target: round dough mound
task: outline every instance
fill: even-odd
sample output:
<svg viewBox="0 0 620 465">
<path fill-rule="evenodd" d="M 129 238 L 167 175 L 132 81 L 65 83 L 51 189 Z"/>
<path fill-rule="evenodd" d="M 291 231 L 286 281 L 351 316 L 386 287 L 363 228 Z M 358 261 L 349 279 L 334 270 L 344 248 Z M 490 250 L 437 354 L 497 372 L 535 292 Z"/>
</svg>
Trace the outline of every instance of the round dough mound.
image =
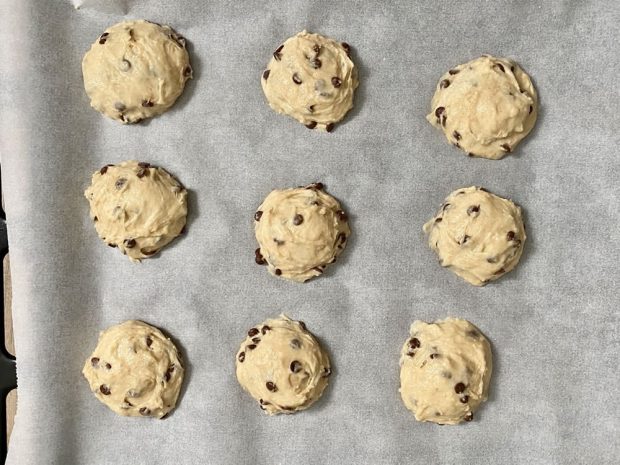
<svg viewBox="0 0 620 465">
<path fill-rule="evenodd" d="M 334 262 L 344 249 L 350 233 L 347 216 L 336 199 L 324 192 L 322 183 L 316 183 L 304 187 L 275 190 L 268 195 L 255 213 L 255 235 L 260 247 L 256 251 L 256 263 L 266 266 L 271 274 L 297 282 L 303 282 L 323 273 L 325 266 Z"/>
<path fill-rule="evenodd" d="M 430 324 L 416 320 L 410 327 L 410 337 L 405 343 L 401 351 L 400 366 L 401 396 L 406 407 L 413 412 L 417 421 L 428 421 L 440 424 L 456 424 L 473 419 L 473 414 L 482 402 L 487 400 L 489 382 L 492 369 L 492 358 L 490 344 L 475 326 L 465 320 L 450 318 Z"/>
<path fill-rule="evenodd" d="M 449 142 L 465 151 L 468 155 L 494 159 L 499 159 L 513 150 L 516 146 L 532 129 L 537 117 L 537 95 L 529 76 L 514 62 L 507 59 L 484 55 L 481 57 L 450 70 L 441 77 L 431 103 L 431 112 L 427 117 L 429 122 L 443 131 Z"/>
<path fill-rule="evenodd" d="M 90 216 L 94 220 L 96 229 L 100 237 L 111 247 L 117 247 L 134 262 L 152 256 L 183 232 L 186 223 L 187 207 L 187 191 L 175 178 L 163 169 L 143 162 L 126 161 L 116 165 L 106 165 L 92 175 L 92 185 L 84 193 L 90 204 Z"/>
<path fill-rule="evenodd" d="M 182 383 L 184 371 L 180 355 L 173 343 L 156 328 L 140 321 L 130 320 L 121 324 L 113 326 L 101 332 L 97 346 L 92 354 L 85 362 L 83 373 L 96 397 L 113 411 L 122 416 L 147 416 L 162 418 L 175 407 Z"/>
<path fill-rule="evenodd" d="M 82 67 L 85 90 L 91 100 L 91 106 L 108 117 L 126 123 L 135 123 L 162 113 L 172 106 L 183 91 L 186 81 L 192 77 L 192 70 L 185 44 L 185 39 L 168 26 L 164 26 L 144 20 L 121 22 L 107 29 L 95 42 L 83 58 Z"/>
<path fill-rule="evenodd" d="M 354 92 L 358 85 L 357 70 L 350 57 L 350 46 L 316 34 L 311 34 L 304 30 L 286 41 L 275 51 L 267 69 L 263 72 L 261 82 L 265 94 L 271 108 L 281 114 L 289 115 L 310 129 L 316 128 L 330 132 L 333 128 L 335 123 L 341 121 L 353 105 Z"/>
<path fill-rule="evenodd" d="M 328 378 L 331 373 L 330 362 L 328 356 L 314 336 L 309 332 L 302 321 L 294 321 L 282 314 L 278 319 L 272 319 L 250 329 L 237 354 L 236 361 L 236 372 L 239 383 L 251 396 L 259 402 L 261 408 L 270 415 L 282 413 L 292 413 L 306 409 L 319 399 L 328 383 Z"/>
<path fill-rule="evenodd" d="M 497 279 L 513 269 L 518 263 L 522 253 L 526 235 L 520 207 L 511 201 L 497 196 L 479 187 L 461 188 L 450 194 L 436 215 L 424 225 L 423 229 L 428 235 L 429 246 L 437 253 L 441 265 L 449 268 L 455 273 L 473 285 L 480 286 Z"/>
</svg>

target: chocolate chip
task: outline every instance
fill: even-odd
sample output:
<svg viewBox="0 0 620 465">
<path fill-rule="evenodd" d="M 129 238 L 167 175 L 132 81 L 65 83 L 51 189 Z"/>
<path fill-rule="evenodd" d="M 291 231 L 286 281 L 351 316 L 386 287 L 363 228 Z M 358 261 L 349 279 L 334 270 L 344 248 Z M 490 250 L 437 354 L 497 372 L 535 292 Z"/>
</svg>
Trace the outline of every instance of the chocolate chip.
<svg viewBox="0 0 620 465">
<path fill-rule="evenodd" d="M 322 377 L 325 378 L 329 377 L 331 374 L 331 368 L 329 367 L 325 367 L 323 373 Z"/>
<path fill-rule="evenodd" d="M 486 188 L 482 187 L 477 187 L 477 189 L 487 193 L 489 192 Z"/>
<path fill-rule="evenodd" d="M 305 323 L 306 322 L 300 321 L 298 321 L 299 326 L 301 327 L 303 331 L 307 331 L 307 327 Z"/>
<path fill-rule="evenodd" d="M 192 68 L 189 66 L 188 66 L 184 69 L 183 73 L 184 77 L 187 77 L 191 75 L 192 73 Z"/>
<path fill-rule="evenodd" d="M 460 399 L 459 399 L 461 403 L 465 404 L 466 403 L 468 402 L 469 398 L 469 396 L 467 395 L 462 396 Z"/>
<path fill-rule="evenodd" d="M 507 144 L 503 144 L 499 147 L 501 147 L 501 149 L 508 153 L 512 152 L 511 151 L 511 147 Z"/>
<path fill-rule="evenodd" d="M 279 246 L 284 245 L 285 243 L 285 241 L 277 239 L 278 238 L 275 238 L 273 239 L 275 243 Z"/>
<path fill-rule="evenodd" d="M 91 365 L 94 367 L 96 367 L 98 364 L 100 360 L 98 357 L 95 357 L 91 358 Z"/>
<path fill-rule="evenodd" d="M 282 56 L 281 52 L 284 46 L 285 45 L 280 45 L 273 54 L 274 58 L 278 61 L 280 61 Z"/>
<path fill-rule="evenodd" d="M 510 241 L 514 240 L 516 236 L 514 231 L 508 231 L 507 236 L 507 240 Z"/>
<path fill-rule="evenodd" d="M 412 357 L 416 356 L 415 355 L 415 352 L 410 348 L 408 352 L 407 351 L 407 356 Z"/>
<path fill-rule="evenodd" d="M 438 107 L 437 107 L 435 111 L 435 116 L 439 119 L 441 115 L 442 115 L 445 110 L 445 107 L 440 107 L 442 106 Z"/>
<path fill-rule="evenodd" d="M 99 38 L 99 44 L 105 44 L 107 39 L 104 36 L 101 36 L 100 40 Z"/>
<path fill-rule="evenodd" d="M 317 126 L 317 122 L 315 121 L 311 121 L 305 125 L 308 129 L 313 129 Z"/>
<path fill-rule="evenodd" d="M 440 82 L 440 88 L 446 88 L 450 85 L 450 81 L 447 79 L 445 79 Z"/>
<path fill-rule="evenodd" d="M 480 210 L 480 206 L 478 205 L 473 205 L 469 207 L 468 206 L 467 213 L 470 216 L 478 216 Z"/>
<path fill-rule="evenodd" d="M 259 334 L 259 330 L 256 328 L 251 328 L 248 332 L 248 336 L 251 337 L 253 337 Z"/>
<path fill-rule="evenodd" d="M 446 126 L 447 116 L 445 113 L 443 115 L 442 113 L 441 120 L 441 124 L 444 128 Z"/>
<path fill-rule="evenodd" d="M 315 69 L 317 69 L 321 68 L 322 64 L 321 60 L 320 59 L 315 57 L 316 58 L 311 59 L 310 62 L 311 66 Z"/>
<path fill-rule="evenodd" d="M 264 71 L 262 76 L 263 78 L 263 79 L 267 80 L 269 76 L 270 72 L 270 70 L 268 69 Z"/>
<path fill-rule="evenodd" d="M 461 240 L 461 245 L 465 244 L 465 243 L 472 237 L 468 235 L 464 235 L 462 241 Z"/>
<path fill-rule="evenodd" d="M 302 342 L 297 339 L 292 339 L 290 342 L 290 346 L 295 349 L 300 349 L 302 344 L 300 343 Z"/>
<path fill-rule="evenodd" d="M 172 374 L 174 371 L 175 367 L 174 365 L 170 365 L 166 372 L 164 376 L 165 381 L 168 382 L 170 381 Z"/>
<path fill-rule="evenodd" d="M 495 63 L 493 66 L 493 67 L 498 69 L 502 72 L 505 72 L 504 66 L 500 63 Z"/>
<path fill-rule="evenodd" d="M 336 77 L 332 77 L 331 80 L 332 85 L 336 88 L 338 88 L 341 86 L 342 82 L 340 78 Z"/>
<path fill-rule="evenodd" d="M 276 276 L 280 276 L 282 273 L 282 271 L 280 269 L 276 268 L 275 270 L 275 274 Z"/>
<path fill-rule="evenodd" d="M 320 182 L 315 182 L 317 183 L 313 183 L 307 186 L 306 185 L 306 189 L 324 190 L 324 185 Z"/>
<path fill-rule="evenodd" d="M 106 369 L 110 370 L 112 368 L 111 364 L 107 363 L 105 365 Z"/>
<path fill-rule="evenodd" d="M 267 382 L 266 383 L 266 387 L 269 391 L 273 392 L 277 392 L 278 388 L 277 387 L 273 382 L 269 381 Z"/>
<path fill-rule="evenodd" d="M 326 131 L 328 132 L 332 132 L 334 128 L 334 126 L 335 126 L 333 122 L 331 122 L 326 125 Z"/>
<path fill-rule="evenodd" d="M 145 249 L 145 248 L 141 248 L 143 249 L 140 249 L 140 253 L 146 256 L 150 256 L 155 254 L 160 250 L 158 249 L 152 250 L 150 251 Z"/>
<path fill-rule="evenodd" d="M 272 329 L 267 325 L 264 325 L 261 329 L 261 333 L 264 335 L 269 331 Z"/>
<path fill-rule="evenodd" d="M 102 394 L 105 395 L 110 395 L 111 393 L 110 389 L 107 385 L 103 384 L 101 384 L 99 389 Z"/>
<path fill-rule="evenodd" d="M 505 273 L 505 269 L 503 267 L 499 269 L 493 274 L 496 275 L 500 275 L 504 273 Z"/>
<path fill-rule="evenodd" d="M 464 418 L 465 421 L 469 422 L 473 420 L 473 413 L 470 412 L 466 414 Z"/>
<path fill-rule="evenodd" d="M 439 223 L 442 222 L 443 218 L 442 220 L 442 217 L 439 217 L 435 219 L 435 223 Z"/>
<path fill-rule="evenodd" d="M 303 223 L 304 219 L 302 215 L 300 214 L 296 214 L 293 218 L 293 224 L 297 226 Z"/>
<path fill-rule="evenodd" d="M 299 373 L 297 372 L 301 371 L 302 367 L 301 363 L 295 360 L 290 364 L 290 371 L 294 373 Z"/>
<path fill-rule="evenodd" d="M 452 75 L 454 75 L 460 72 L 460 70 L 456 69 L 451 69 L 450 71 L 449 69 L 449 74 Z"/>
<path fill-rule="evenodd" d="M 153 107 L 154 105 L 154 103 L 149 100 L 143 100 L 142 102 L 142 106 L 145 107 Z"/>
<path fill-rule="evenodd" d="M 127 248 L 131 248 L 135 247 L 136 243 L 135 239 L 125 239 L 124 242 L 124 246 Z"/>
<path fill-rule="evenodd" d="M 444 211 L 450 207 L 451 205 L 450 203 L 446 203 L 442 206 L 442 210 Z"/>
<path fill-rule="evenodd" d="M 497 263 L 497 258 L 495 257 L 488 257 L 486 260 L 487 262 L 492 264 Z"/>
<path fill-rule="evenodd" d="M 247 346 L 246 349 L 249 350 L 253 350 L 257 347 L 256 344 L 251 344 Z"/>
<path fill-rule="evenodd" d="M 126 110 L 126 106 L 121 102 L 117 102 L 114 104 L 114 108 L 119 111 L 121 112 Z"/>
<path fill-rule="evenodd" d="M 460 394 L 464 392 L 466 388 L 465 384 L 461 382 L 458 382 L 454 387 L 455 392 L 458 394 Z"/>
<path fill-rule="evenodd" d="M 152 166 L 150 163 L 146 162 L 138 162 L 137 165 L 141 168 L 148 168 Z"/>
<path fill-rule="evenodd" d="M 513 66 L 511 66 L 510 69 L 513 74 L 515 71 L 515 67 Z"/>
<path fill-rule="evenodd" d="M 461 139 L 462 136 L 461 136 L 459 132 L 455 130 L 453 133 L 453 136 L 457 141 Z"/>
<path fill-rule="evenodd" d="M 431 360 L 432 359 L 439 358 L 440 356 L 440 354 L 436 353 L 434 353 L 430 355 Z"/>
<path fill-rule="evenodd" d="M 417 348 L 421 347 L 421 344 L 419 339 L 414 337 L 409 340 L 409 346 L 412 348 Z"/>
<path fill-rule="evenodd" d="M 256 211 L 254 217 L 255 221 L 259 222 L 262 216 L 263 212 L 259 210 L 260 211 Z"/>
<path fill-rule="evenodd" d="M 242 363 L 244 362 L 245 358 L 245 352 L 240 352 L 238 355 L 238 361 Z"/>
<path fill-rule="evenodd" d="M 136 175 L 138 178 L 142 178 L 149 175 L 149 169 L 147 168 L 140 168 L 136 174 Z"/>
<path fill-rule="evenodd" d="M 531 105 L 530 104 L 529 110 L 529 114 L 531 114 L 533 110 L 533 106 Z"/>
<path fill-rule="evenodd" d="M 351 48 L 349 44 L 345 42 L 342 42 L 341 45 L 344 49 L 348 56 L 350 54 Z"/>
<path fill-rule="evenodd" d="M 313 50 L 317 55 L 320 54 L 321 48 L 321 46 L 317 44 L 314 44 L 313 46 Z"/>
<path fill-rule="evenodd" d="M 265 259 L 263 257 L 260 251 L 260 247 L 255 250 L 255 260 L 258 265 L 264 265 L 267 263 Z"/>
<path fill-rule="evenodd" d="M 117 246 L 116 244 L 112 243 L 108 243 L 107 245 L 112 248 L 116 248 Z"/>
<path fill-rule="evenodd" d="M 143 407 L 139 409 L 139 413 L 144 416 L 149 416 L 151 414 L 151 410 L 145 407 Z"/>
<path fill-rule="evenodd" d="M 308 111 L 311 113 L 315 112 L 314 111 L 314 109 L 315 105 L 311 105 L 307 107 Z"/>
<path fill-rule="evenodd" d="M 146 343 L 147 347 L 149 347 L 150 348 L 153 342 L 152 338 L 149 336 L 147 336 L 146 339 Z"/>
<path fill-rule="evenodd" d="M 292 75 L 292 79 L 295 84 L 300 85 L 302 84 L 302 80 L 301 79 L 297 73 L 295 73 Z"/>
<path fill-rule="evenodd" d="M 258 337 L 254 337 L 253 339 L 252 337 L 252 342 L 256 344 L 260 343 L 261 339 Z"/>
<path fill-rule="evenodd" d="M 473 153 L 470 152 L 466 154 L 470 157 L 474 157 L 477 156 Z"/>
</svg>

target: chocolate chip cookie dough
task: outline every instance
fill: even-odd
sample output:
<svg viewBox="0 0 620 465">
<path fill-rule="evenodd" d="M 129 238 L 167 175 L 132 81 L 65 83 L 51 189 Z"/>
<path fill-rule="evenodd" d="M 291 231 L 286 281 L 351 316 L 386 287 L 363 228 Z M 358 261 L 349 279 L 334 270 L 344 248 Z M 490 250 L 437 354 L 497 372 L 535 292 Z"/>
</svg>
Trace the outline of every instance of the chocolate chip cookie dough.
<svg viewBox="0 0 620 465">
<path fill-rule="evenodd" d="M 90 204 L 90 215 L 94 222 L 98 235 L 111 247 L 116 247 L 134 262 L 153 255 L 183 232 L 186 223 L 187 209 L 187 192 L 180 182 L 162 168 L 152 166 L 148 163 L 132 161 L 126 161 L 116 165 L 106 165 L 92 175 L 92 185 L 84 193 Z"/>
<path fill-rule="evenodd" d="M 533 129 L 537 116 L 537 94 L 529 77 L 515 62 L 507 59 L 485 55 L 450 70 L 441 77 L 431 103 L 431 113 L 426 117 L 430 123 L 443 131 L 448 141 L 471 156 L 498 159 L 514 150 L 518 143 Z"/>
<path fill-rule="evenodd" d="M 354 92 L 358 85 L 357 70 L 350 56 L 350 45 L 320 35 L 309 33 L 304 30 L 286 41 L 276 49 L 266 70 L 262 72 L 261 84 L 270 107 L 278 113 L 289 115 L 310 129 L 333 130 L 335 123 L 341 121 L 353 105 Z"/>
<path fill-rule="evenodd" d="M 526 234 L 520 207 L 511 201 L 497 196 L 480 187 L 467 187 L 453 192 L 445 200 L 437 214 L 423 226 L 423 230 L 428 236 L 429 246 L 437 253 L 441 265 L 448 268 L 471 284 L 481 286 L 502 276 L 513 269 L 517 264 L 521 256 L 526 238 Z"/>
<path fill-rule="evenodd" d="M 91 356 L 86 360 L 83 371 L 92 391 L 98 399 L 116 413 L 123 416 L 146 416 L 162 418 L 175 407 L 183 380 L 184 370 L 181 358 L 175 346 L 160 330 L 141 321 L 130 320 L 118 325 L 113 326 L 101 332 L 97 346 Z"/>
<path fill-rule="evenodd" d="M 161 114 L 171 107 L 183 91 L 186 81 L 192 77 L 192 70 L 185 44 L 185 39 L 168 26 L 158 24 L 143 20 L 121 22 L 107 29 L 95 42 L 83 58 L 82 67 L 85 90 L 91 100 L 91 106 L 108 117 L 124 123 L 134 123 Z"/>
<path fill-rule="evenodd" d="M 256 262 L 261 265 L 266 265 L 269 272 L 274 275 L 297 282 L 303 282 L 322 274 L 326 266 L 334 262 L 344 249 L 348 238 L 351 233 L 347 216 L 336 199 L 324 192 L 324 186 L 319 182 L 304 187 L 275 190 L 268 195 L 255 213 L 255 233 L 259 246 L 255 253 Z"/>
<path fill-rule="evenodd" d="M 453 425 L 465 421 L 471 421 L 474 413 L 482 402 L 487 399 L 492 367 L 492 356 L 489 342 L 476 327 L 466 320 L 450 318 L 430 324 L 416 320 L 410 327 L 410 337 L 405 343 L 401 351 L 400 364 L 400 393 L 405 406 L 414 413 L 416 420 Z"/>
<path fill-rule="evenodd" d="M 237 354 L 236 361 L 236 372 L 239 383 L 260 404 L 260 408 L 270 415 L 282 413 L 292 413 L 306 409 L 319 399 L 328 383 L 328 378 L 331 373 L 330 362 L 327 354 L 313 335 L 308 331 L 303 321 L 294 321 L 282 314 L 278 319 L 271 319 L 250 329 Z"/>
</svg>

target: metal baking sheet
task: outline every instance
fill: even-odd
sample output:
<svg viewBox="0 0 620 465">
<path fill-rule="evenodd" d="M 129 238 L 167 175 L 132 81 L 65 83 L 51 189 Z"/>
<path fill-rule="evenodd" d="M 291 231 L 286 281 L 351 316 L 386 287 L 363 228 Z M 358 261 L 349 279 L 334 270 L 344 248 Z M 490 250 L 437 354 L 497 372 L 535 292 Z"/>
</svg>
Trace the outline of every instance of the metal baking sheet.
<svg viewBox="0 0 620 465">
<path fill-rule="evenodd" d="M 617 462 L 619 447 L 618 331 L 619 191 L 619 95 L 617 82 L 620 5 L 616 0 L 538 2 L 370 1 L 74 1 L 0 0 L 0 146 L 14 286 L 15 341 L 18 356 L 19 406 L 9 450 L 8 464 L 229 464 L 456 463 L 609 464 Z M 83 54 L 106 27 L 127 18 L 143 18 L 169 24 L 188 39 L 195 76 L 171 112 L 137 126 L 122 126 L 92 111 L 83 89 L 80 64 Z M 540 95 L 540 116 L 534 131 L 511 155 L 500 161 L 466 158 L 424 120 L 436 82 L 444 71 L 484 53 L 513 58 L 531 75 Z M 495 361 L 490 398 L 471 423 L 454 427 L 417 423 L 398 397 L 398 352 L 413 319 L 435 320 L 449 315 L 467 318 L 480 327 L 492 343 Z M 102 243 L 94 231 L 82 193 L 97 167 L 127 159 L 141 159 L 167 168 L 190 189 L 189 231 L 158 257 L 136 265 Z M 183 396 L 174 414 L 162 422 L 118 417 L 94 399 L 80 371 L 102 328 L 129 318 L 143 319 L 168 331 L 179 343 L 189 364 Z M 275 279 L 254 263 L 253 212 L 271 189 L 308 183 L 321 180 L 350 213 L 353 234 L 343 257 L 320 278 L 302 285 Z M 437 265 L 420 229 L 450 191 L 468 185 L 481 185 L 524 206 L 529 236 L 520 266 L 495 284 L 476 289 Z M 234 353 L 249 326 L 282 312 L 304 320 L 330 351 L 335 372 L 320 403 L 302 414 L 270 418 L 240 389 L 234 374 Z M 259 78 L 275 47 L 303 28 L 351 43 L 361 82 L 351 114 L 330 134 L 314 132 L 268 109 Z"/>
</svg>

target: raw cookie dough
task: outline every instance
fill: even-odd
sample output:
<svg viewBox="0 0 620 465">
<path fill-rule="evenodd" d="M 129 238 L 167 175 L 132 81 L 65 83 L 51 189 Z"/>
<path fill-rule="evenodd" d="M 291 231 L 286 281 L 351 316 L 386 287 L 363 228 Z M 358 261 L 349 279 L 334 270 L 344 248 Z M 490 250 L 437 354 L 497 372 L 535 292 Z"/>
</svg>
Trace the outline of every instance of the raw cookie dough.
<svg viewBox="0 0 620 465">
<path fill-rule="evenodd" d="M 92 185 L 84 193 L 90 204 L 90 216 L 94 220 L 96 229 L 100 237 L 111 247 L 117 247 L 134 262 L 152 256 L 183 232 L 186 223 L 187 207 L 187 192 L 180 182 L 162 168 L 152 166 L 148 163 L 132 161 L 126 161 L 116 165 L 106 165 L 92 175 Z"/>
<path fill-rule="evenodd" d="M 487 399 L 489 383 L 492 369 L 492 358 L 490 344 L 478 329 L 466 320 L 450 318 L 430 324 L 417 320 L 411 325 L 410 336 L 402 348 L 400 360 L 400 393 L 405 406 L 412 411 L 418 421 L 428 421 L 440 424 L 457 424 L 463 421 L 472 421 L 474 413 L 481 403 Z"/>
<path fill-rule="evenodd" d="M 130 320 L 121 324 L 113 326 L 101 332 L 97 346 L 92 354 L 85 362 L 83 373 L 96 397 L 113 411 L 122 416 L 147 416 L 162 418 L 175 407 L 182 383 L 184 370 L 180 355 L 172 342 L 162 334 L 160 330 L 141 321 Z"/>
<path fill-rule="evenodd" d="M 186 81 L 192 77 L 192 70 L 185 44 L 185 39 L 168 26 L 164 26 L 144 20 L 120 22 L 107 29 L 95 42 L 83 58 L 82 67 L 85 90 L 91 100 L 91 106 L 108 117 L 126 123 L 134 123 L 161 114 L 171 107 L 183 91 Z"/>
<path fill-rule="evenodd" d="M 328 378 L 331 373 L 330 362 L 327 354 L 302 321 L 294 321 L 282 314 L 279 318 L 269 320 L 250 329 L 237 354 L 236 361 L 236 372 L 239 383 L 251 396 L 259 402 L 261 408 L 270 415 L 282 413 L 292 413 L 306 409 L 319 399 L 328 383 Z"/>
<path fill-rule="evenodd" d="M 437 253 L 441 265 L 449 268 L 455 273 L 473 285 L 480 286 L 497 279 L 513 269 L 518 263 L 522 253 L 526 235 L 520 207 L 511 201 L 497 196 L 480 187 L 470 187 L 456 190 L 449 195 L 436 215 L 424 225 L 423 230 L 428 236 L 429 246 Z"/>
<path fill-rule="evenodd" d="M 324 192 L 322 183 L 316 183 L 304 187 L 275 190 L 268 195 L 255 213 L 255 235 L 260 247 L 255 252 L 257 264 L 266 265 L 270 274 L 298 282 L 303 282 L 323 273 L 325 266 L 334 262 L 344 249 L 348 238 L 351 233 L 346 215 L 337 200 Z"/>
<path fill-rule="evenodd" d="M 449 142 L 465 151 L 468 155 L 494 159 L 498 159 L 515 149 L 516 145 L 532 130 L 537 117 L 537 95 L 529 76 L 512 60 L 484 55 L 479 58 L 451 69 L 441 77 L 431 103 L 431 112 L 427 117 L 429 122 L 443 131 Z"/>
<path fill-rule="evenodd" d="M 316 34 L 311 34 L 304 30 L 286 41 L 276 49 L 267 69 L 262 74 L 261 83 L 270 107 L 278 113 L 289 115 L 310 129 L 320 129 L 330 132 L 336 123 L 342 120 L 346 114 L 353 106 L 354 92 L 358 85 L 357 70 L 350 57 L 350 46 Z"/>
</svg>

